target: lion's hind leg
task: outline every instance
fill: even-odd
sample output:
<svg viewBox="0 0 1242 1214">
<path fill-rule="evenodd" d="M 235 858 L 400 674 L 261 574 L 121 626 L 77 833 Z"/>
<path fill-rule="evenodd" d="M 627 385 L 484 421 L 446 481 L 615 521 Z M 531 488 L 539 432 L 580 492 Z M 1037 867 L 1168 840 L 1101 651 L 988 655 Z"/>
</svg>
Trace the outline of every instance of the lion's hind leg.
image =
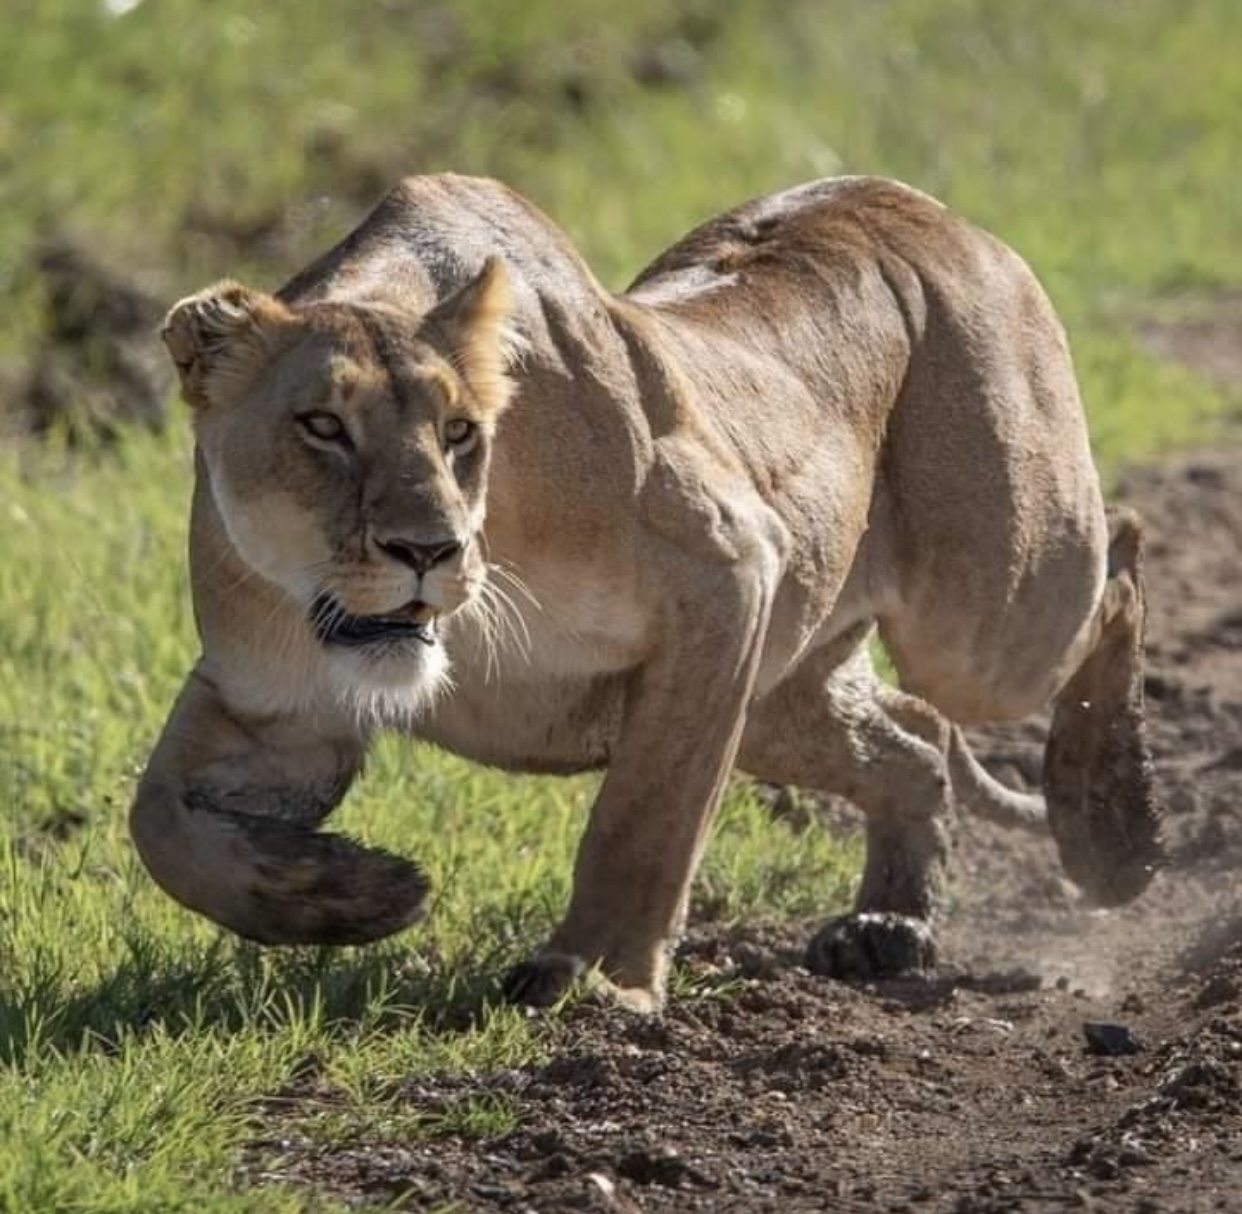
<svg viewBox="0 0 1242 1214">
<path fill-rule="evenodd" d="M 1141 524 L 1133 511 L 1114 511 L 1109 518 L 1108 578 L 1086 657 L 1057 696 L 1046 749 L 1043 780 L 1049 820 L 1066 872 L 1098 906 L 1115 906 L 1135 898 L 1145 889 L 1162 860 L 1161 817 L 1154 797 L 1151 761 L 1146 741 L 1143 684 L 1143 647 L 1145 616 Z"/>
<path fill-rule="evenodd" d="M 843 795 L 865 813 L 865 867 L 852 913 L 829 921 L 811 940 L 807 956 L 808 968 L 837 978 L 870 978 L 929 968 L 936 961 L 934 923 L 941 897 L 953 815 L 951 776 L 946 756 L 952 735 L 948 723 L 926 704 L 887 688 L 874 673 L 865 646 L 835 669 L 815 655 L 788 681 L 753 707 L 743 740 L 739 765 L 758 778 Z"/>
</svg>

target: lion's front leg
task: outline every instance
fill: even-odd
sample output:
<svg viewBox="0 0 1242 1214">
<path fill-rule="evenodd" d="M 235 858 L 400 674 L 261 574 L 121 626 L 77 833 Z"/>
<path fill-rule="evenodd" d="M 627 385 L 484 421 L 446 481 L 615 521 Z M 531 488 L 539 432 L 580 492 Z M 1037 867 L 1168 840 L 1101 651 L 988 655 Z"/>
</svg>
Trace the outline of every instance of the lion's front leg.
<svg viewBox="0 0 1242 1214">
<path fill-rule="evenodd" d="M 269 944 L 357 944 L 380 938 L 410 924 L 418 915 L 428 886 L 420 871 L 408 861 L 315 829 L 340 801 L 361 768 L 365 743 L 354 732 L 318 721 L 275 717 L 251 718 L 230 709 L 216 684 L 196 670 L 187 680 L 141 782 L 130 815 L 131 835 L 143 862 L 157 883 L 178 902 L 245 937 Z"/>
<path fill-rule="evenodd" d="M 694 602 L 683 600 L 662 621 L 659 651 L 637 672 L 627 700 L 622 733 L 590 816 L 576 861 L 569 909 L 543 951 L 508 975 L 505 992 L 512 1000 L 542 1007 L 555 1001 L 584 970 L 598 965 L 615 998 L 639 1012 L 657 1009 L 662 1002 L 666 967 L 710 821 L 732 766 L 766 631 L 778 563 L 764 545 L 756 543 L 754 555 L 724 572 L 705 567 L 681 583 L 695 588 Z"/>
</svg>

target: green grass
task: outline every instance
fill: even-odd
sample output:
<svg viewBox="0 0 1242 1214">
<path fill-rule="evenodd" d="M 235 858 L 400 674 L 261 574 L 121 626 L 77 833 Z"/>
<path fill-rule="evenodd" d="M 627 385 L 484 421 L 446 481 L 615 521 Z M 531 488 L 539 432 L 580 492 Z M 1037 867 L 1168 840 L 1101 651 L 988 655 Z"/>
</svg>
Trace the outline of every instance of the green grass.
<svg viewBox="0 0 1242 1214">
<path fill-rule="evenodd" d="M 1242 284 L 1242 202 L 1236 178 L 1236 117 L 1242 110 L 1242 10 L 1231 0 L 1063 0 L 818 1 L 714 4 L 532 0 L 498 24 L 496 5 L 244 3 L 149 0 L 117 19 L 96 3 L 10 4 L 13 36 L 0 40 L 0 355 L 18 359 L 41 327 L 41 297 L 27 257 L 42 234 L 69 229 L 154 278 L 169 296 L 230 272 L 273 284 L 356 219 L 368 199 L 403 172 L 448 168 L 501 175 L 562 221 L 606 280 L 618 286 L 684 228 L 737 199 L 830 171 L 891 172 L 937 193 L 1020 248 L 1045 279 L 1071 330 L 1099 454 L 1106 467 L 1204 437 L 1233 401 L 1192 371 L 1156 363 L 1134 343 L 1134 321 L 1169 305 Z M 566 895 L 569 863 L 593 782 L 501 778 L 432 751 L 387 740 L 339 817 L 341 827 L 420 858 L 435 881 L 429 922 L 395 942 L 364 951 L 262 953 L 179 911 L 146 880 L 125 840 L 124 816 L 134 779 L 195 648 L 182 555 L 190 471 L 188 437 L 180 420 L 161 438 L 138 434 L 99 454 L 0 452 L 0 865 L 0 1211 L 292 1211 L 336 1208 L 301 1189 L 252 1189 L 236 1168 L 264 1105 L 312 1069 L 324 1098 L 288 1109 L 301 1134 L 335 1142 L 503 1132 L 516 1115 L 508 1105 L 468 1103 L 425 1114 L 401 1102 L 399 1082 L 422 1073 L 516 1065 L 550 1048 L 541 1023 L 489 1005 L 499 972 L 547 931 Z M 727 803 L 697 888 L 696 906 L 719 919 L 824 913 L 845 900 L 856 855 L 815 832 L 787 834 L 739 787 Z M 630 65 L 654 58 L 676 78 L 658 87 L 639 84 Z M 689 979 L 674 980 L 681 997 L 704 995 Z"/>
</svg>

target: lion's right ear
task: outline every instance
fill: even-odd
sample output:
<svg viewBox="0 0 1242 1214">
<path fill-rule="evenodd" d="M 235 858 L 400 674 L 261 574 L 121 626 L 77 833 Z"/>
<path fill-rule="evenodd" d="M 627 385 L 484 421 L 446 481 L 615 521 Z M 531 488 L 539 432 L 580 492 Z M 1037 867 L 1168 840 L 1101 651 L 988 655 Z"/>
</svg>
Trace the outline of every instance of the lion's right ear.
<svg viewBox="0 0 1242 1214">
<path fill-rule="evenodd" d="M 195 409 L 224 404 L 236 398 L 275 351 L 279 338 L 290 331 L 294 318 L 288 307 L 273 297 L 227 279 L 176 303 L 166 317 L 160 334 L 180 375 L 183 397 Z"/>
</svg>

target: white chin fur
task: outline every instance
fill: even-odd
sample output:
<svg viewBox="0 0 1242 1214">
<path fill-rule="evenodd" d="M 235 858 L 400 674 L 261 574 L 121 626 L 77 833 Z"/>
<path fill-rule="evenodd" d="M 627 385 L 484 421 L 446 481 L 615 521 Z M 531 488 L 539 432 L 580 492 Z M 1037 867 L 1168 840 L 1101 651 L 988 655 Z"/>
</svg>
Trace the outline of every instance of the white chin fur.
<svg viewBox="0 0 1242 1214">
<path fill-rule="evenodd" d="M 413 641 L 390 655 L 364 650 L 337 649 L 330 652 L 328 670 L 330 684 L 337 697 L 361 722 L 377 726 L 403 726 L 417 718 L 448 685 L 449 663 L 442 644 L 429 646 Z"/>
</svg>

